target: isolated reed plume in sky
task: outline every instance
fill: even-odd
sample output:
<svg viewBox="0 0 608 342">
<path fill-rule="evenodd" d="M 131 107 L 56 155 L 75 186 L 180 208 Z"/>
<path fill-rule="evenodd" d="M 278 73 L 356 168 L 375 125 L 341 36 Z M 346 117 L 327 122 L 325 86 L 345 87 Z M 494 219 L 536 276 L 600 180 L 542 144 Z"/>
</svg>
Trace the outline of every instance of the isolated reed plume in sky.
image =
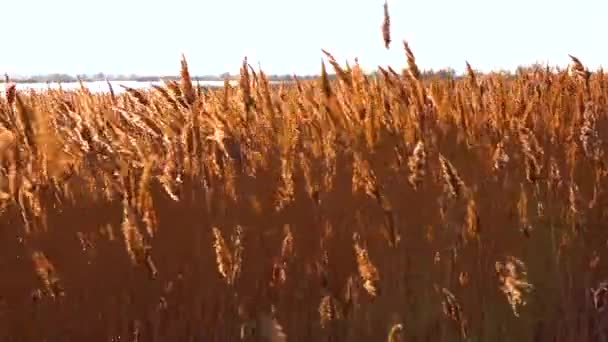
<svg viewBox="0 0 608 342">
<path fill-rule="evenodd" d="M 390 17 L 388 9 L 388 0 L 385 0 L 384 7 L 384 19 L 382 27 L 382 32 L 384 43 L 387 50 L 388 48 L 389 50 L 391 41 L 390 34 Z"/>
</svg>

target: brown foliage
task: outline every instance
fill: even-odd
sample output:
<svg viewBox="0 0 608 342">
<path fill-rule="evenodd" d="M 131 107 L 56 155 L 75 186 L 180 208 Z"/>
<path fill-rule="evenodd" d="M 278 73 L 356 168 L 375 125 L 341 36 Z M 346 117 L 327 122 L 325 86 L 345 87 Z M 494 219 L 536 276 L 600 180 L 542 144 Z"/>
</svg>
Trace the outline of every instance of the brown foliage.
<svg viewBox="0 0 608 342">
<path fill-rule="evenodd" d="M 606 172 L 604 149 L 607 129 L 608 84 L 603 74 L 587 72 L 578 58 L 570 71 L 533 68 L 512 78 L 497 74 L 479 75 L 471 71 L 465 80 L 424 80 L 409 45 L 404 42 L 408 67 L 403 73 L 381 67 L 379 77 L 364 76 L 358 65 L 342 67 L 329 52 L 324 51 L 339 79 L 331 81 L 323 62 L 321 78 L 315 82 L 300 81 L 275 87 L 243 60 L 239 87 L 196 92 L 182 58 L 181 80 L 149 89 L 103 94 L 57 90 L 23 93 L 10 84 L 0 104 L 0 273 L 0 340 L 40 341 L 49 340 L 233 341 L 238 339 L 280 341 L 458 340 L 569 341 L 575 338 L 591 342 L 606 332 L 600 284 L 608 271 Z"/>
</svg>

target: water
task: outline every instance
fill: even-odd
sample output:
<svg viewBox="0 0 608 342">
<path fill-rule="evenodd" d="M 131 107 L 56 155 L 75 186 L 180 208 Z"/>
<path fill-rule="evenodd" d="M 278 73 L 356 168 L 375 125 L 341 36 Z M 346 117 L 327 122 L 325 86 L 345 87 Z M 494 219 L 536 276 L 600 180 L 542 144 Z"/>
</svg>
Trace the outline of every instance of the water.
<svg viewBox="0 0 608 342">
<path fill-rule="evenodd" d="M 163 83 L 159 81 L 153 82 L 125 81 L 109 81 L 115 93 L 120 93 L 126 90 L 119 85 L 127 86 L 131 88 L 140 89 L 150 88 L 150 85 L 162 85 Z M 21 91 L 36 90 L 34 91 L 41 92 L 50 88 L 53 89 L 58 89 L 60 86 L 58 83 L 17 83 L 17 89 Z M 82 82 L 91 92 L 99 93 L 104 92 L 109 92 L 109 88 L 106 81 L 95 81 L 93 82 Z M 65 90 L 75 90 L 80 89 L 80 84 L 77 82 L 71 82 L 67 83 L 61 83 L 61 88 Z M 224 81 L 199 81 L 200 85 L 203 86 L 220 87 L 224 85 Z M 0 84 L 0 93 L 4 93 L 5 89 L 4 84 Z M 238 84 L 238 81 L 232 80 L 229 84 L 234 85 Z M 195 81 L 192 83 L 196 86 L 197 82 Z"/>
</svg>

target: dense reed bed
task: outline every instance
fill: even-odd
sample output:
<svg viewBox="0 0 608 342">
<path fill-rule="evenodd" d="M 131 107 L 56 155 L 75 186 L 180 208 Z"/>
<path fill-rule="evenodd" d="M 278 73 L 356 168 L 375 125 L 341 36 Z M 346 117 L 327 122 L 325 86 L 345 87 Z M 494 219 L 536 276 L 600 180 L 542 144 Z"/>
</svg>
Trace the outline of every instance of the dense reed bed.
<svg viewBox="0 0 608 342">
<path fill-rule="evenodd" d="M 147 91 L 131 89 L 122 94 L 91 94 L 85 87 L 78 91 L 17 92 L 10 82 L 0 104 L 0 341 L 476 341 L 601 341 L 608 333 L 603 311 L 607 289 L 601 284 L 608 272 L 606 216 L 606 148 L 608 84 L 603 71 L 589 73 L 576 57 L 568 70 L 532 67 L 514 77 L 475 74 L 471 68 L 464 79 L 423 79 L 410 46 L 404 44 L 407 67 L 401 72 L 381 67 L 377 78 L 364 74 L 358 64 L 341 65 L 326 51 L 327 63 L 338 79 L 329 80 L 324 62 L 319 80 L 270 87 L 265 74 L 243 62 L 239 85 L 215 89 L 199 89 L 191 83 L 186 62 L 182 59 L 181 82 L 170 82 Z"/>
</svg>

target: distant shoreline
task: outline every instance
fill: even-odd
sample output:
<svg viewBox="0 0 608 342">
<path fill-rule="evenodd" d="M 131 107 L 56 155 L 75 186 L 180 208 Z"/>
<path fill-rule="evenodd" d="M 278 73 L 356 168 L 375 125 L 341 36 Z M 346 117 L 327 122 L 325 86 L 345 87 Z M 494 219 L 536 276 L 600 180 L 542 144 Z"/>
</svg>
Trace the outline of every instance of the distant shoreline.
<svg viewBox="0 0 608 342">
<path fill-rule="evenodd" d="M 115 93 L 123 93 L 127 88 L 140 89 L 152 89 L 153 86 L 162 86 L 162 81 L 157 80 L 153 81 L 145 81 L 123 80 L 125 81 L 113 80 L 109 81 L 110 87 L 106 81 L 86 81 L 82 80 L 82 85 L 91 92 L 98 93 L 108 92 L 111 90 Z M 81 85 L 78 81 L 58 82 L 14 82 L 18 91 L 28 91 L 32 90 L 38 92 L 43 92 L 50 89 L 62 89 L 68 91 L 76 90 L 80 89 Z M 222 88 L 226 82 L 222 80 L 216 81 L 194 81 L 194 86 L 199 86 L 204 89 L 215 88 Z M 280 83 L 288 83 L 291 81 L 269 81 L 270 86 L 273 87 Z M 231 86 L 238 86 L 238 80 L 234 79 L 228 81 Z M 7 91 L 5 85 L 0 85 L 0 95 Z"/>
<path fill-rule="evenodd" d="M 18 84 L 47 83 L 72 83 L 81 81 L 84 82 L 104 82 L 108 81 L 113 82 L 149 82 L 172 81 L 180 81 L 180 76 L 144 76 L 122 77 L 109 77 L 105 78 L 93 77 L 75 77 L 68 75 L 54 75 L 48 75 L 28 77 L 11 77 L 10 82 Z M 202 82 L 224 82 L 225 80 L 232 81 L 238 81 L 241 77 L 237 75 L 231 75 L 226 77 L 212 76 L 199 76 L 191 78 L 193 82 L 199 81 Z M 267 77 L 268 80 L 274 82 L 289 81 L 293 81 L 294 75 L 273 75 Z M 304 76 L 295 75 L 299 79 L 304 80 L 317 78 L 319 75 L 302 75 Z M 0 80 L 0 84 L 6 83 L 3 77 Z"/>
</svg>

